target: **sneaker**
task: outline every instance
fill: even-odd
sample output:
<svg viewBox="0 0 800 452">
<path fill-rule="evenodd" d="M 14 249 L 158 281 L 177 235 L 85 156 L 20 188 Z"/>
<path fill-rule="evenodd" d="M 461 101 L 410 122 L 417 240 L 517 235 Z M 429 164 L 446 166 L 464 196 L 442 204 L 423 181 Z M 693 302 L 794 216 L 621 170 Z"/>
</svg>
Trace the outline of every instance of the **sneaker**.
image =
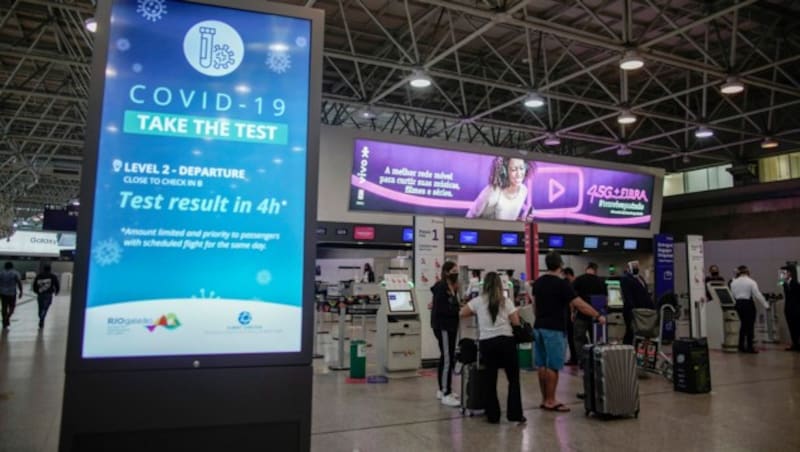
<svg viewBox="0 0 800 452">
<path fill-rule="evenodd" d="M 436 396 L 437 400 L 441 400 L 443 398 L 443 394 L 441 390 L 437 390 Z"/>
<path fill-rule="evenodd" d="M 450 394 L 446 396 L 445 396 L 441 399 L 441 403 L 446 406 L 453 407 L 460 407 L 460 402 L 457 398 L 452 395 L 454 394 Z"/>
</svg>

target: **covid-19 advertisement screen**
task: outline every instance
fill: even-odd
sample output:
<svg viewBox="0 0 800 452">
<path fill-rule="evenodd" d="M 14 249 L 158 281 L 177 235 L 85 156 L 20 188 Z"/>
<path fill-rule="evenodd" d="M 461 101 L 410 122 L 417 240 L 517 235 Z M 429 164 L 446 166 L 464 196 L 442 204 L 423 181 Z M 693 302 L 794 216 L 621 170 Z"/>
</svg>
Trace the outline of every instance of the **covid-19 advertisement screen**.
<svg viewBox="0 0 800 452">
<path fill-rule="evenodd" d="M 308 138 L 311 20 L 179 1 L 117 1 L 112 2 L 93 202 L 82 348 L 82 358 L 96 358 L 300 352 L 301 348 Z"/>
<path fill-rule="evenodd" d="M 554 222 L 620 227 L 650 228 L 655 176 L 649 174 L 536 161 L 526 159 L 457 151 L 361 139 L 355 141 L 350 188 L 350 209 L 354 210 L 478 218 L 493 220 Z"/>
</svg>

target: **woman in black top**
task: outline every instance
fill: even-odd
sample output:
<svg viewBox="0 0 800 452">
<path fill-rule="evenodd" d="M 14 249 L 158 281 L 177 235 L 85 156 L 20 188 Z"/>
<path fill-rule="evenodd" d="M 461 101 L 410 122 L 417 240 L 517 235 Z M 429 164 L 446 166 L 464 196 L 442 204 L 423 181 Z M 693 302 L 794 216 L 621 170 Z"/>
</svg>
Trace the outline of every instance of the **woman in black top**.
<svg viewBox="0 0 800 452">
<path fill-rule="evenodd" d="M 432 300 L 431 325 L 438 342 L 441 355 L 438 367 L 438 379 L 439 389 L 437 393 L 437 398 L 441 399 L 442 404 L 449 406 L 460 406 L 460 402 L 452 393 L 452 375 L 455 362 L 455 350 L 457 334 L 459 323 L 459 315 L 460 305 L 458 295 L 458 268 L 454 262 L 448 261 L 442 265 L 441 278 L 431 289 L 433 295 Z"/>
<path fill-rule="evenodd" d="M 371 266 L 369 263 L 365 263 L 364 268 L 364 272 L 361 281 L 363 283 L 374 283 L 375 281 L 375 276 Z"/>
</svg>

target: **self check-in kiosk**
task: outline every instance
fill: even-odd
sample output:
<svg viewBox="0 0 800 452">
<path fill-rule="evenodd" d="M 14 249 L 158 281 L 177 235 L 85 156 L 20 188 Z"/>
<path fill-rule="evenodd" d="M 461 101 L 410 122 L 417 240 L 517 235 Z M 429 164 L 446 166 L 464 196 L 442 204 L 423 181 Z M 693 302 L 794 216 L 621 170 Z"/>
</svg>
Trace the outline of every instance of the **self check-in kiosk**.
<svg viewBox="0 0 800 452">
<path fill-rule="evenodd" d="M 624 306 L 620 281 L 618 280 L 606 280 L 607 298 L 607 339 L 608 343 L 622 343 L 625 335 L 626 327 L 623 314 Z"/>
<path fill-rule="evenodd" d="M 724 352 L 738 352 L 738 347 L 740 324 L 740 320 L 737 313 L 735 300 L 729 288 L 724 282 L 712 281 L 707 284 L 707 290 L 712 299 L 712 307 L 707 308 L 708 322 L 708 334 L 709 346 L 712 348 L 721 348 Z"/>
<path fill-rule="evenodd" d="M 384 279 L 380 305 L 377 316 L 377 353 L 379 368 L 387 374 L 403 371 L 415 371 L 421 366 L 421 324 L 419 312 L 420 307 L 415 297 L 413 286 L 406 275 L 387 274 Z"/>
</svg>

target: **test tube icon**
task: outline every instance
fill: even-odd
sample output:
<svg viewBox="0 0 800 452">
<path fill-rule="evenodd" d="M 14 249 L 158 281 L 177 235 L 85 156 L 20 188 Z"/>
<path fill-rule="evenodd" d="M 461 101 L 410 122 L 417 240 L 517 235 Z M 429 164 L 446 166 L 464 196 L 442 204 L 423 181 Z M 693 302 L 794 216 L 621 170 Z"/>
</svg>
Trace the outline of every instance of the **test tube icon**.
<svg viewBox="0 0 800 452">
<path fill-rule="evenodd" d="M 212 64 L 212 54 L 214 42 L 214 36 L 216 32 L 216 29 L 212 27 L 200 27 L 199 31 L 200 31 L 201 36 L 199 62 L 200 66 L 204 68 L 210 68 Z"/>
</svg>

